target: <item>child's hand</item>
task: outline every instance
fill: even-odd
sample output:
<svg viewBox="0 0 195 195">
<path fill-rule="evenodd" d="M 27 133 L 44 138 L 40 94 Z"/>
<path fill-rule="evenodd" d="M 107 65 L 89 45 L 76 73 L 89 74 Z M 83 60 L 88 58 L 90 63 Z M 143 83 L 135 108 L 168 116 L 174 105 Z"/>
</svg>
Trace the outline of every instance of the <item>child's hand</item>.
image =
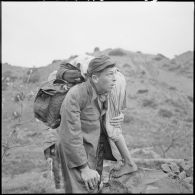
<svg viewBox="0 0 195 195">
<path fill-rule="evenodd" d="M 52 161 L 53 161 L 51 157 L 50 156 L 47 160 L 48 165 L 50 165 Z"/>
<path fill-rule="evenodd" d="M 124 118 L 124 114 L 122 113 L 120 113 L 120 115 L 116 117 L 114 117 L 110 120 L 110 124 L 115 127 L 121 127 L 121 123 L 123 122 Z"/>
</svg>

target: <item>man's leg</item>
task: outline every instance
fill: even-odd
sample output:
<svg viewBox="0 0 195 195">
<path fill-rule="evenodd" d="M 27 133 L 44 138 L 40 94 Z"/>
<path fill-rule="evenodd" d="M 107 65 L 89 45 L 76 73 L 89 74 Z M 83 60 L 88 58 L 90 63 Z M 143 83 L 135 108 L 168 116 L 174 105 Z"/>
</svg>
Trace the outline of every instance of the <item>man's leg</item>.
<svg viewBox="0 0 195 195">
<path fill-rule="evenodd" d="M 60 164 L 58 156 L 56 144 L 55 143 L 55 148 L 54 146 L 52 156 L 53 160 L 53 164 L 51 165 L 53 165 L 52 169 L 54 176 L 54 180 L 56 189 L 60 189 L 60 178 L 61 180 L 60 175 Z"/>
<path fill-rule="evenodd" d="M 54 180 L 56 189 L 60 189 L 60 169 L 58 160 L 57 160 L 55 156 L 53 159 L 53 168 Z"/>
</svg>

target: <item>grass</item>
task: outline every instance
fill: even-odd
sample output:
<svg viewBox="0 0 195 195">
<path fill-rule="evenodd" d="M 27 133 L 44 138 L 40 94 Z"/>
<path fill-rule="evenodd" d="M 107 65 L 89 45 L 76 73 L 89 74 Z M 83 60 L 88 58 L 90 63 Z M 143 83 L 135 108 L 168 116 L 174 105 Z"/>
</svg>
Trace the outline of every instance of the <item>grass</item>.
<svg viewBox="0 0 195 195">
<path fill-rule="evenodd" d="M 192 137 L 193 117 L 185 110 L 188 110 L 182 97 L 179 93 L 179 88 L 176 89 L 170 85 L 165 86 L 171 91 L 171 97 L 164 101 L 167 91 L 165 91 L 156 84 L 151 87 L 155 87 L 155 94 L 160 91 L 162 92 L 153 98 L 149 96 L 152 92 L 152 90 L 139 90 L 136 92 L 142 95 L 131 92 L 126 100 L 135 105 L 136 112 L 134 112 L 130 109 L 124 119 L 123 128 L 123 133 L 129 149 L 153 146 L 152 145 L 154 138 L 158 147 L 162 142 L 166 148 L 170 142 L 167 137 L 173 129 L 171 127 L 162 133 L 158 130 L 165 127 L 164 126 L 174 120 L 176 121 L 174 128 L 176 129 L 178 133 L 177 142 L 179 145 L 176 144 L 166 153 L 167 157 L 176 158 L 185 158 L 192 157 L 193 142 Z M 43 156 L 43 149 L 41 145 L 45 134 L 43 130 L 45 127 L 42 123 L 34 121 L 33 110 L 33 97 L 23 99 L 23 111 L 21 119 L 22 124 L 18 130 L 18 137 L 15 143 L 19 144 L 33 144 L 33 146 L 28 146 L 24 148 L 20 148 L 9 150 L 10 154 L 5 160 L 2 165 L 2 192 L 6 194 L 31 193 L 54 193 L 55 190 L 52 182 L 49 177 L 45 177 L 47 170 L 46 162 Z M 40 83 L 35 83 L 25 84 L 20 80 L 16 80 L 13 84 L 13 86 L 8 86 L 2 93 L 3 100 L 2 125 L 2 137 L 4 139 L 18 121 L 18 119 L 12 121 L 12 113 L 16 111 L 20 112 L 20 105 L 14 101 L 14 96 L 22 90 L 26 96 L 31 91 L 35 93 L 37 90 Z M 127 78 L 133 81 L 130 85 L 135 86 L 136 73 L 130 66 L 131 62 L 123 59 L 125 61 L 121 61 L 121 67 L 123 64 Z M 113 57 L 128 58 L 123 50 L 115 49 L 108 54 Z M 186 99 L 190 106 L 193 106 L 193 96 L 186 96 Z M 141 85 L 147 84 L 147 79 L 144 79 Z M 161 153 L 160 149 L 156 147 L 155 149 L 160 155 Z M 163 102 L 163 108 L 159 107 L 161 106 L 159 102 Z M 155 134 L 160 136 L 155 140 Z M 156 109 L 151 112 L 151 108 Z"/>
</svg>

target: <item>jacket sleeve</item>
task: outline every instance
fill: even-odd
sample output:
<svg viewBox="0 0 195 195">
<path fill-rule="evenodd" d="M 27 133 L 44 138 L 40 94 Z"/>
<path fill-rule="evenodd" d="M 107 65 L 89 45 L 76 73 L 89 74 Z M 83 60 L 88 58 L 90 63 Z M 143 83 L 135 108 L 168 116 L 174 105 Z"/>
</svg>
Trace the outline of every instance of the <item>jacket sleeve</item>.
<svg viewBox="0 0 195 195">
<path fill-rule="evenodd" d="M 78 167 L 87 163 L 87 157 L 85 149 L 83 143 L 83 135 L 81 127 L 80 114 L 81 110 L 80 112 L 81 104 L 82 104 L 80 94 L 79 94 L 77 86 L 71 88 L 62 104 L 61 111 L 61 121 L 59 133 L 61 142 L 63 146 L 64 152 L 65 152 L 68 163 L 69 168 Z"/>
</svg>

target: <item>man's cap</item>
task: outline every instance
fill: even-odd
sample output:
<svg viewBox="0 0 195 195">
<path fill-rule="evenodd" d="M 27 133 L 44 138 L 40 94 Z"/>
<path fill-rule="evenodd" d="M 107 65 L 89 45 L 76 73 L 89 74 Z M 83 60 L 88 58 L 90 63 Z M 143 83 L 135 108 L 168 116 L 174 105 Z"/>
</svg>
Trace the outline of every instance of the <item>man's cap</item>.
<svg viewBox="0 0 195 195">
<path fill-rule="evenodd" d="M 87 71 L 88 76 L 90 76 L 94 73 L 101 71 L 109 66 L 115 66 L 116 64 L 111 58 L 105 55 L 100 55 L 102 56 L 99 56 L 91 60 L 89 63 Z"/>
</svg>

